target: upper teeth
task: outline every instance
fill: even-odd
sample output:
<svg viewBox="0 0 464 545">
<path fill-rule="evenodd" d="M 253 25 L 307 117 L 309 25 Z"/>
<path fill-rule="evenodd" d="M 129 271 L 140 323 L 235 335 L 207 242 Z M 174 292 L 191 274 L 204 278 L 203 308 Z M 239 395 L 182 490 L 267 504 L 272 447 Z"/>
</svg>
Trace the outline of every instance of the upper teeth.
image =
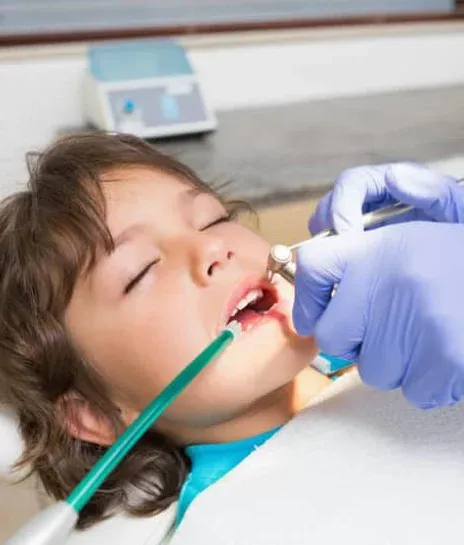
<svg viewBox="0 0 464 545">
<path fill-rule="evenodd" d="M 234 309 L 231 314 L 231 317 L 234 317 L 239 311 L 244 309 L 245 307 L 263 297 L 263 291 L 260 289 L 254 289 L 249 292 L 239 301 Z"/>
</svg>

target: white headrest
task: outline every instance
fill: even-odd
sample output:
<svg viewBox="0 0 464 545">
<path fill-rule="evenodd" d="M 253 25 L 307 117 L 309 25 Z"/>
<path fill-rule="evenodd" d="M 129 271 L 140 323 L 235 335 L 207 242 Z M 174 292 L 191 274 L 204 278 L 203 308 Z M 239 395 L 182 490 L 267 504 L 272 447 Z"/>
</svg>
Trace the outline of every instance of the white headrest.
<svg viewBox="0 0 464 545">
<path fill-rule="evenodd" d="M 18 421 L 13 412 L 0 405 L 0 476 L 8 478 L 13 476 L 12 468 L 13 464 L 18 460 L 23 450 L 23 445 L 18 426 Z M 17 474 L 13 475 L 17 478 Z"/>
<path fill-rule="evenodd" d="M 137 543 L 145 545 L 168 545 L 170 538 L 170 534 L 173 528 L 175 522 L 177 506 L 177 501 L 164 511 L 154 516 L 146 517 L 136 517 L 121 513 L 99 523 L 84 531 L 80 530 L 75 530 L 67 541 L 67 545 L 100 545 L 106 543 L 120 544 L 125 543 Z"/>
</svg>

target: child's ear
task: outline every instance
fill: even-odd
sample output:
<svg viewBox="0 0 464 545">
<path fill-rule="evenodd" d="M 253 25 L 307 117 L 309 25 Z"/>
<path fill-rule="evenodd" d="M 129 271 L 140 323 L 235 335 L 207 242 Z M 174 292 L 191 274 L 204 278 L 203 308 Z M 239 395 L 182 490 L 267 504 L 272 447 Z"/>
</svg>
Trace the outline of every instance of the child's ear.
<svg viewBox="0 0 464 545">
<path fill-rule="evenodd" d="M 116 435 L 109 419 L 104 416 L 95 412 L 88 401 L 77 394 L 68 394 L 60 399 L 57 404 L 57 410 L 61 423 L 71 436 L 78 439 L 103 446 L 109 446 L 115 441 Z"/>
</svg>

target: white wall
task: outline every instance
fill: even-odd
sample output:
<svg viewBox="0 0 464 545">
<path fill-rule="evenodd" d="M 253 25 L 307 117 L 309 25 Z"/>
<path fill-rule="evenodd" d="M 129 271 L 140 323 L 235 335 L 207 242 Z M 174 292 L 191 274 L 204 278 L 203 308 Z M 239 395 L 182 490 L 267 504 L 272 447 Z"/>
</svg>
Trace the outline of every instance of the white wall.
<svg viewBox="0 0 464 545">
<path fill-rule="evenodd" d="M 310 33 L 307 40 L 294 42 L 288 40 L 273 44 L 252 43 L 233 46 L 225 44 L 219 47 L 201 46 L 190 48 L 190 56 L 203 81 L 214 107 L 220 110 L 264 105 L 303 100 L 464 83 L 464 27 L 454 26 L 447 32 L 441 27 L 423 32 L 393 32 L 382 31 L 342 35 L 341 31 L 331 39 L 311 38 Z M 0 196 L 9 192 L 25 180 L 24 153 L 32 149 L 39 149 L 53 138 L 60 129 L 81 125 L 84 121 L 81 105 L 80 87 L 86 64 L 84 49 L 68 54 L 28 55 L 28 49 L 20 55 L 12 55 L 3 60 L 0 50 Z"/>
</svg>

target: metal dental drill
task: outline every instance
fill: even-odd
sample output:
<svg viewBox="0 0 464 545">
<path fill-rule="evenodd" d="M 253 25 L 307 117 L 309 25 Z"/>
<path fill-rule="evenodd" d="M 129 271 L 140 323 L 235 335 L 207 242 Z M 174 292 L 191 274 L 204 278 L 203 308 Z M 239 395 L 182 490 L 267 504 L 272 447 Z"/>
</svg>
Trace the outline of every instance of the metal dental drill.
<svg viewBox="0 0 464 545">
<path fill-rule="evenodd" d="M 272 247 L 268 259 L 267 268 L 266 270 L 270 281 L 276 272 L 294 285 L 296 265 L 292 259 L 292 252 L 304 244 L 309 243 L 315 240 L 328 237 L 337 234 L 333 229 L 327 229 L 310 238 L 289 246 L 281 244 L 277 244 Z M 412 206 L 399 203 L 394 204 L 363 215 L 363 228 L 372 227 L 380 223 L 401 215 L 412 210 Z"/>
</svg>

